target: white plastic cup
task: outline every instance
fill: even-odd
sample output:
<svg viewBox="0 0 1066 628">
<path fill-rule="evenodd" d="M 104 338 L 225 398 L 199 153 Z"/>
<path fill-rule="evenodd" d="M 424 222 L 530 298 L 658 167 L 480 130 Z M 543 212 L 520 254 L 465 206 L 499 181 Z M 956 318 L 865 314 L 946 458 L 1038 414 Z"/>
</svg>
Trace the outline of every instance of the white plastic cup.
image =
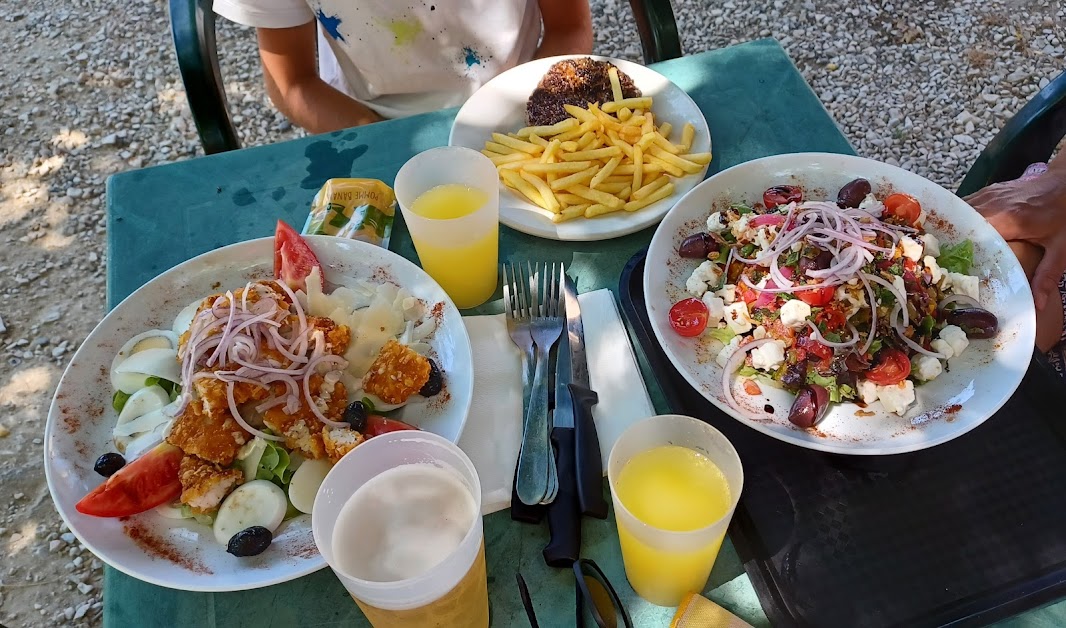
<svg viewBox="0 0 1066 628">
<path fill-rule="evenodd" d="M 679 415 L 660 415 L 640 421 L 624 431 L 612 448 L 608 463 L 608 476 L 627 579 L 641 598 L 662 606 L 678 606 L 685 593 L 700 593 L 706 584 L 743 487 L 743 468 L 735 448 L 717 429 L 698 419 Z M 645 523 L 632 514 L 617 496 L 616 483 L 625 464 L 637 454 L 665 445 L 676 445 L 694 450 L 704 455 L 722 471 L 730 490 L 730 505 L 725 515 L 704 528 L 682 532 L 664 530 Z"/>
<path fill-rule="evenodd" d="M 442 627 L 488 627 L 488 604 L 480 482 L 473 463 L 455 444 L 433 433 L 418 431 L 397 431 L 377 436 L 360 445 L 334 465 L 319 489 L 312 509 L 312 532 L 319 551 L 375 628 L 419 627 L 430 624 Z M 402 465 L 426 463 L 456 472 L 474 499 L 477 515 L 459 546 L 444 561 L 417 577 L 391 582 L 368 581 L 345 573 L 337 565 L 333 552 L 334 531 L 341 510 L 359 488 L 379 474 Z"/>
<path fill-rule="evenodd" d="M 474 307 L 487 301 L 495 291 L 498 277 L 499 215 L 499 179 L 495 165 L 478 151 L 462 147 L 438 147 L 420 153 L 409 160 L 397 173 L 394 185 L 397 200 L 424 270 L 439 283 L 460 309 Z M 431 219 L 411 211 L 414 201 L 430 189 L 447 184 L 459 184 L 480 190 L 486 195 L 487 201 L 473 213 L 455 219 Z"/>
</svg>

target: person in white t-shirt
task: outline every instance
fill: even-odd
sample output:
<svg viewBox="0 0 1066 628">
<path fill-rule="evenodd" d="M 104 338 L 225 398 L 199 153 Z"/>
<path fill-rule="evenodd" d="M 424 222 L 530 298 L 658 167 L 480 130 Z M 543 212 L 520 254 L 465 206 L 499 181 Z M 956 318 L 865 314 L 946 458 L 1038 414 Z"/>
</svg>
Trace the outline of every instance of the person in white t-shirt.
<svg viewBox="0 0 1066 628">
<path fill-rule="evenodd" d="M 267 91 L 274 105 L 294 123 L 315 134 L 460 105 L 483 83 L 507 69 L 535 58 L 565 54 L 590 54 L 592 49 L 592 24 L 588 0 L 214 0 L 214 12 L 233 21 L 256 28 Z"/>
</svg>

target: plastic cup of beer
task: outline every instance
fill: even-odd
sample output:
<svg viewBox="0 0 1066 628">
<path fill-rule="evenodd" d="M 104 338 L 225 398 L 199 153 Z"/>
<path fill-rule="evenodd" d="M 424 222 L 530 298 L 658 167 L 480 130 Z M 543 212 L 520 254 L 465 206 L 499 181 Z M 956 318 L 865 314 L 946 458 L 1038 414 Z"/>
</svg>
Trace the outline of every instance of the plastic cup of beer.
<svg viewBox="0 0 1066 628">
<path fill-rule="evenodd" d="M 320 553 L 375 628 L 410 628 L 426 626 L 474 628 L 488 627 L 489 617 L 480 482 L 471 460 L 455 445 L 439 435 L 418 431 L 400 431 L 379 435 L 358 446 L 333 466 L 317 493 L 312 512 L 312 532 Z"/>
<path fill-rule="evenodd" d="M 408 161 L 397 174 L 394 187 L 397 199 L 423 269 L 438 282 L 460 309 L 471 308 L 486 302 L 496 291 L 498 273 L 499 225 L 499 182 L 496 167 L 488 158 L 476 151 L 461 147 L 439 147 L 422 152 Z"/>
<path fill-rule="evenodd" d="M 717 429 L 694 418 L 677 415 L 664 415 L 646 419 L 628 428 L 615 443 L 609 456 L 608 475 L 626 576 L 636 593 L 648 601 L 661 606 L 677 606 L 686 593 L 700 593 L 706 584 L 743 487 L 743 469 L 735 448 Z"/>
</svg>

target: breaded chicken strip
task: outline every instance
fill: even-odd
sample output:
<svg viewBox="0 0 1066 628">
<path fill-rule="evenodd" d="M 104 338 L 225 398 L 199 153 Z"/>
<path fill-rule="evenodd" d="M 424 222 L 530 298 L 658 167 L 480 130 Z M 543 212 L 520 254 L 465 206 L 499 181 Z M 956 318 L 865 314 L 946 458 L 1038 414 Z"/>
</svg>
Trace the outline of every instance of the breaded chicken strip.
<svg viewBox="0 0 1066 628">
<path fill-rule="evenodd" d="M 191 507 L 196 513 L 203 514 L 216 510 L 224 498 L 244 480 L 244 475 L 240 470 L 223 468 L 194 456 L 186 455 L 181 461 L 179 471 L 179 479 L 182 485 L 181 502 Z"/>
<path fill-rule="evenodd" d="M 166 438 L 167 442 L 180 448 L 187 454 L 198 456 L 210 462 L 227 467 L 232 464 L 241 446 L 248 442 L 249 436 L 227 412 L 209 414 L 205 412 L 203 402 L 197 399 L 190 402 L 176 419 L 170 433 Z"/>
<path fill-rule="evenodd" d="M 362 443 L 365 439 L 363 435 L 359 432 L 349 428 L 335 428 L 328 426 L 323 426 L 322 433 L 322 439 L 326 453 L 332 463 L 336 464 L 344 455 Z"/>
<path fill-rule="evenodd" d="M 267 427 L 285 438 L 285 443 L 288 448 L 297 450 L 305 456 L 317 459 L 326 457 L 326 450 L 323 443 L 322 431 L 323 423 L 319 420 L 308 406 L 305 399 L 301 395 L 301 405 L 294 414 L 286 414 L 284 405 L 268 409 L 264 414 L 263 420 Z M 318 408 L 328 419 L 341 422 L 347 401 L 347 393 L 343 384 L 337 381 L 328 393 L 323 390 L 325 378 L 319 374 L 313 374 L 310 379 L 310 390 Z"/>
<path fill-rule="evenodd" d="M 403 403 L 422 388 L 429 379 L 431 367 L 428 359 L 391 338 L 384 346 L 363 379 L 364 391 L 375 395 L 384 401 L 393 404 Z"/>
</svg>

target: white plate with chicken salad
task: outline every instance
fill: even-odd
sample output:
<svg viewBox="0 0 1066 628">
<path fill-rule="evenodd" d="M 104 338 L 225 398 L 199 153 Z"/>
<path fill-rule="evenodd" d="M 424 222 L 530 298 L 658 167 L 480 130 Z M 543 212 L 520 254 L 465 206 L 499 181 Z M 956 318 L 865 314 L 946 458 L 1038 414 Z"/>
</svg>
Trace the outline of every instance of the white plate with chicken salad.
<svg viewBox="0 0 1066 628">
<path fill-rule="evenodd" d="M 1034 351 L 1035 310 L 1026 275 L 1003 239 L 964 201 L 934 183 L 896 167 L 853 156 L 807 153 L 767 157 L 731 167 L 707 180 L 681 200 L 659 226 L 649 249 L 644 278 L 648 312 L 656 337 L 687 382 L 725 412 L 758 431 L 799 446 L 840 454 L 881 455 L 916 451 L 951 440 L 980 425 L 1006 402 L 1024 377 Z"/>
<path fill-rule="evenodd" d="M 319 486 L 334 462 L 369 438 L 396 429 L 422 429 L 458 441 L 472 398 L 471 348 L 460 314 L 440 287 L 417 266 L 388 251 L 366 243 L 327 236 L 302 237 L 282 222 L 275 237 L 243 242 L 203 254 L 155 277 L 112 310 L 82 344 L 63 376 L 48 414 L 44 464 L 50 491 L 60 515 L 85 546 L 111 566 L 149 583 L 183 590 L 222 591 L 256 588 L 290 580 L 324 567 L 311 533 L 310 511 Z"/>
</svg>

